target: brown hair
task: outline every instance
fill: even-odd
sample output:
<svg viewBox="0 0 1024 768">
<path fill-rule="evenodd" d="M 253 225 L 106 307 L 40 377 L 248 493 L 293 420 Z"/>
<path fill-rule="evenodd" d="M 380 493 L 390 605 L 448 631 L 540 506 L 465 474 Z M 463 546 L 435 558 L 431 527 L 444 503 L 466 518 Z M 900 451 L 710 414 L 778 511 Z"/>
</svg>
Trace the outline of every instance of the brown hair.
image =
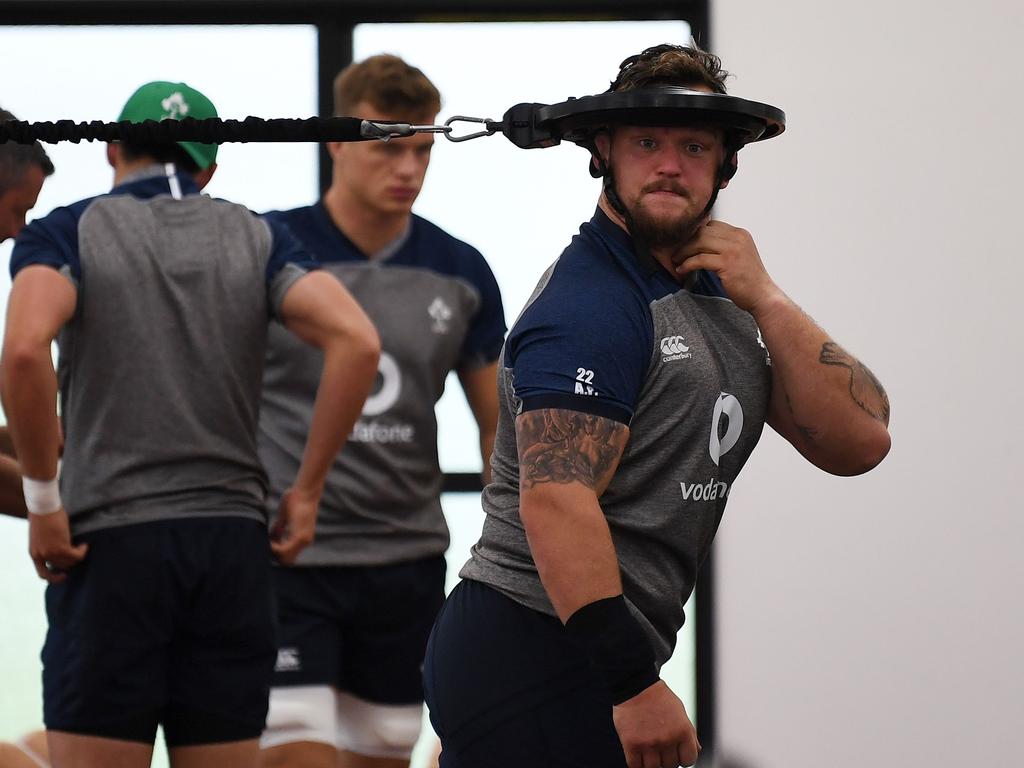
<svg viewBox="0 0 1024 768">
<path fill-rule="evenodd" d="M 724 94 L 726 90 L 724 81 L 730 74 L 722 68 L 721 60 L 715 55 L 703 50 L 694 43 L 689 46 L 664 44 L 648 48 L 636 55 L 629 57 L 622 62 L 617 77 L 610 85 L 609 92 L 626 91 L 661 85 L 692 87 L 702 85 L 710 88 L 713 92 Z"/>
<path fill-rule="evenodd" d="M 32 165 L 39 167 L 46 178 L 54 173 L 54 165 L 39 142 L 35 141 L 29 144 L 23 144 L 12 142 L 0 143 L 0 194 L 7 192 L 9 188 L 21 183 L 25 171 Z M 13 114 L 0 108 L 0 121 L 12 121 L 17 119 Z"/>
<path fill-rule="evenodd" d="M 440 93 L 430 80 L 419 69 L 408 64 L 396 55 L 380 54 L 350 65 L 340 72 L 334 82 L 334 114 L 341 116 L 352 116 L 351 111 L 356 104 L 365 101 L 383 112 L 399 116 L 419 117 L 439 113 L 441 106 Z"/>
</svg>

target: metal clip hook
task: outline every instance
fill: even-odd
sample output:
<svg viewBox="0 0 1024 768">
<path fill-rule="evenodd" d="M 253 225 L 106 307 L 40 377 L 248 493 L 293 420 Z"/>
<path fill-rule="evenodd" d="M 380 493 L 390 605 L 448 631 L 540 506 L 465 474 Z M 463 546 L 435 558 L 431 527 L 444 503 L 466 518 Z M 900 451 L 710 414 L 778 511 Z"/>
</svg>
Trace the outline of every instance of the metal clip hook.
<svg viewBox="0 0 1024 768">
<path fill-rule="evenodd" d="M 406 137 L 421 133 L 438 133 L 449 134 L 452 129 L 446 125 L 413 125 L 402 123 L 385 123 L 364 120 L 361 125 L 361 135 L 367 139 L 376 139 L 386 143 L 393 138 Z"/>
<path fill-rule="evenodd" d="M 489 136 L 501 130 L 501 124 L 489 118 L 480 118 L 457 115 L 449 118 L 445 123 L 446 130 L 445 135 L 448 140 L 454 142 L 462 142 L 484 136 Z M 466 122 L 483 124 L 486 126 L 484 130 L 460 136 L 453 135 L 451 125 L 456 122 Z"/>
</svg>

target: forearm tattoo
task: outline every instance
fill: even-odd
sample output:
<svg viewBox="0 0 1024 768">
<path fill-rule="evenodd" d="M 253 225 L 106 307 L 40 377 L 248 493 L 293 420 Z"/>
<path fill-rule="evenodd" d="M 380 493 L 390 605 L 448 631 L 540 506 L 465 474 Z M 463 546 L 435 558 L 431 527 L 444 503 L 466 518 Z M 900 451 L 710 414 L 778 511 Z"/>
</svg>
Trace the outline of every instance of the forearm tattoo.
<svg viewBox="0 0 1024 768">
<path fill-rule="evenodd" d="M 818 435 L 818 429 L 810 426 L 799 423 L 796 418 L 796 414 L 792 404 L 791 399 L 787 390 L 783 387 L 783 392 L 785 396 L 786 403 L 794 424 L 799 433 L 802 435 L 806 442 L 811 443 L 815 442 Z"/>
<path fill-rule="evenodd" d="M 516 432 L 520 464 L 520 482 L 526 489 L 545 482 L 564 484 L 578 482 L 590 488 L 603 488 L 610 478 L 627 441 L 628 430 L 625 425 L 606 418 L 563 409 L 540 409 L 520 414 L 516 420 Z"/>
<path fill-rule="evenodd" d="M 834 342 L 828 341 L 822 347 L 819 360 L 822 364 L 846 367 L 850 372 L 849 391 L 854 402 L 875 419 L 888 424 L 890 413 L 889 399 L 881 384 L 868 368 Z"/>
</svg>

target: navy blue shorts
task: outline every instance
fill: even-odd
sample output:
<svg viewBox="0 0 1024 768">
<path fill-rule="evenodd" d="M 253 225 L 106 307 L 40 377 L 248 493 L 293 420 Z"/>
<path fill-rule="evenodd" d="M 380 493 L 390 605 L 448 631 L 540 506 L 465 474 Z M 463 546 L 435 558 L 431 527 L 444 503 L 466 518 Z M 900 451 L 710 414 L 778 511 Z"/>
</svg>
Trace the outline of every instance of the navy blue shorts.
<svg viewBox="0 0 1024 768">
<path fill-rule="evenodd" d="M 462 581 L 453 591 L 440 612 L 428 644 L 424 669 L 424 684 L 431 720 L 442 742 L 441 768 L 520 768 L 528 766 L 595 768 L 627 768 L 624 754 L 612 720 L 612 704 L 607 689 L 577 646 L 571 644 L 559 619 L 522 606 L 480 582 Z"/>
<path fill-rule="evenodd" d="M 274 687 L 328 685 L 375 704 L 417 704 L 423 701 L 422 664 L 427 638 L 444 598 L 446 564 L 443 555 L 431 558 L 384 566 L 350 567 L 285 567 L 273 569 L 278 605 L 280 646 L 273 683 Z"/>
<path fill-rule="evenodd" d="M 169 747 L 257 739 L 264 726 L 276 647 L 268 538 L 265 525 L 253 520 L 220 517 L 161 521 L 100 530 L 74 539 L 90 545 L 86 559 L 70 570 L 66 582 L 47 587 L 46 602 L 49 627 L 42 654 L 45 727 L 51 730 L 146 743 L 153 742 L 158 723 L 162 722 Z"/>
</svg>

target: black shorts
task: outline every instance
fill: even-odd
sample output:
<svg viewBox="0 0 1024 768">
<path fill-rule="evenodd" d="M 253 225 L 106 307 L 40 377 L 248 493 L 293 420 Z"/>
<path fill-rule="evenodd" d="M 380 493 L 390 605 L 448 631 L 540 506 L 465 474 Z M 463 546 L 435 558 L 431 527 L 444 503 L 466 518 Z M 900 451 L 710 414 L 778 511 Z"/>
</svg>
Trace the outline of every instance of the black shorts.
<svg viewBox="0 0 1024 768">
<path fill-rule="evenodd" d="M 595 768 L 626 768 L 626 759 L 612 720 L 612 704 L 606 688 L 577 648 L 569 642 L 560 620 L 522 606 L 480 582 L 463 581 L 455 588 L 444 605 L 430 637 L 424 667 L 426 701 L 434 728 L 442 741 L 441 768 L 520 768 L 527 766 Z"/>
<path fill-rule="evenodd" d="M 158 723 L 163 723 L 167 744 L 172 747 L 256 739 L 264 726 L 276 646 L 268 540 L 265 525 L 253 520 L 220 517 L 161 521 L 101 530 L 75 539 L 90 544 L 85 560 L 70 570 L 66 582 L 47 587 L 46 602 L 49 627 L 42 654 L 45 725 L 51 730 L 152 744 Z"/>
<path fill-rule="evenodd" d="M 373 703 L 405 705 L 422 703 L 422 663 L 426 643 L 432 624 L 443 602 L 446 564 L 443 556 L 390 565 L 366 567 L 294 567 L 273 569 L 278 605 L 280 645 L 273 683 L 274 687 L 327 685 Z"/>
</svg>

